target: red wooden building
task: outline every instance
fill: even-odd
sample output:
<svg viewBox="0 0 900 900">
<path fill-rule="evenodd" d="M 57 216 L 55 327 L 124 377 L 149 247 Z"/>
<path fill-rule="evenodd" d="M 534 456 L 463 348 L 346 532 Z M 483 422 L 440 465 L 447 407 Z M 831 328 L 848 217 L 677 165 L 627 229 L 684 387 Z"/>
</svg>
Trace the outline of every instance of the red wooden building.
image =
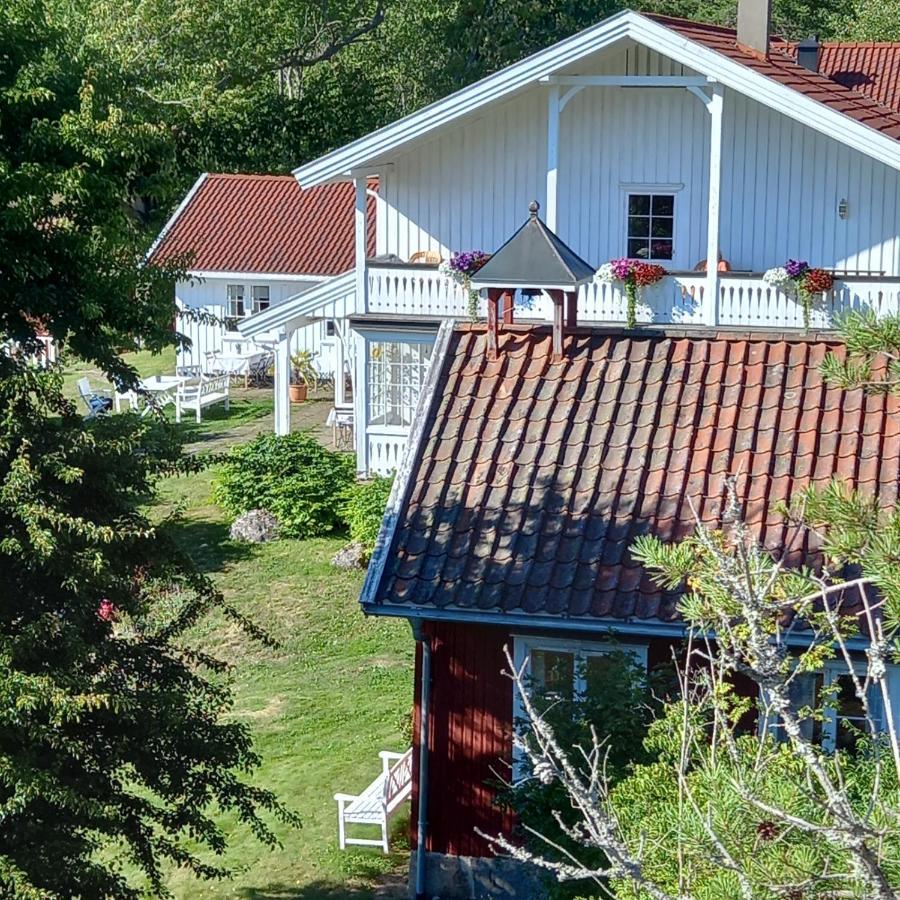
<svg viewBox="0 0 900 900">
<path fill-rule="evenodd" d="M 530 664 L 533 678 L 551 657 L 601 654 L 611 634 L 649 663 L 667 657 L 684 632 L 677 616 L 678 594 L 659 591 L 628 553 L 636 536 L 649 532 L 677 541 L 693 529 L 692 503 L 705 524 L 718 525 L 728 476 L 736 476 L 746 519 L 774 554 L 782 551 L 787 528 L 775 505 L 810 484 L 823 485 L 837 475 L 891 507 L 896 503 L 900 470 L 899 401 L 823 384 L 818 367 L 827 352 L 844 353 L 842 344 L 815 336 L 568 328 L 562 358 L 555 361 L 550 327 L 497 325 L 493 336 L 481 325 L 444 325 L 405 464 L 398 477 L 361 600 L 366 613 L 410 618 L 417 640 L 413 847 L 423 840 L 418 892 L 445 897 L 524 896 L 520 873 L 508 860 L 495 860 L 475 831 L 508 831 L 513 823 L 496 804 L 492 782 L 509 775 L 514 704 L 512 684 L 502 673 L 504 645 Z M 808 534 L 787 562 L 816 561 L 816 539 Z"/>
</svg>

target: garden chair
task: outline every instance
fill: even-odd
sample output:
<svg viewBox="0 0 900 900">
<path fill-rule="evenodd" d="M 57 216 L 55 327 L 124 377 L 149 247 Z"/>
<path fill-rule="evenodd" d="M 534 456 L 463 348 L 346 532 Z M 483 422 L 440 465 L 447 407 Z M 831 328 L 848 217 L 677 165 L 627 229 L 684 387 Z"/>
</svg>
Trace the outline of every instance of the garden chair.
<svg viewBox="0 0 900 900">
<path fill-rule="evenodd" d="M 274 363 L 274 353 L 264 353 L 252 359 L 248 366 L 247 377 L 248 382 L 258 387 L 263 386 L 267 383 L 269 370 Z"/>
<path fill-rule="evenodd" d="M 109 413 L 113 405 L 113 392 L 108 389 L 91 389 L 89 378 L 83 377 L 77 381 L 78 393 L 88 410 L 87 418 L 92 418 Z"/>
</svg>

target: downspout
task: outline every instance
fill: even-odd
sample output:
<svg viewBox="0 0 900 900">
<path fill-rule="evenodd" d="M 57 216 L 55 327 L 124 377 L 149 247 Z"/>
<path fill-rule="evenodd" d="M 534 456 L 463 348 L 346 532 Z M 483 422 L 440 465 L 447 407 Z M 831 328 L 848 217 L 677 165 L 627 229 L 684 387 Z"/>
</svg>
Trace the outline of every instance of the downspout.
<svg viewBox="0 0 900 900">
<path fill-rule="evenodd" d="M 415 870 L 415 900 L 425 900 L 426 880 L 426 849 L 428 802 L 428 765 L 429 761 L 428 744 L 430 712 L 431 677 L 431 645 L 423 627 L 423 620 L 415 619 L 410 622 L 415 640 L 420 643 L 422 651 L 419 736 L 418 800 L 417 823 L 417 848 Z"/>
</svg>

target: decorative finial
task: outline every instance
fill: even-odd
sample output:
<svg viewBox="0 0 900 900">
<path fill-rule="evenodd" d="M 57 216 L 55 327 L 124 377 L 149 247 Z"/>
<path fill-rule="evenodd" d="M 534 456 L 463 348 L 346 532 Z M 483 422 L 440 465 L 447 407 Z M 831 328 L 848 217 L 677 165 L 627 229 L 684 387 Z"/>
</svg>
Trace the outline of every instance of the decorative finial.
<svg viewBox="0 0 900 900">
<path fill-rule="evenodd" d="M 528 207 L 531 219 L 537 219 L 538 213 L 540 206 L 537 200 L 532 200 Z"/>
</svg>

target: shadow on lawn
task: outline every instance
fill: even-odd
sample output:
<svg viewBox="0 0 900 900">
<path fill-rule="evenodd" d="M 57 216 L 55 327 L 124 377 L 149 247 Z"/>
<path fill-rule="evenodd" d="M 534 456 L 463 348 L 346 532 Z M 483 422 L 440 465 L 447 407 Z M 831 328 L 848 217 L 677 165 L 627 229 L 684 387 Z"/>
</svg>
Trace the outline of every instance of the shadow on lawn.
<svg viewBox="0 0 900 900">
<path fill-rule="evenodd" d="M 229 540 L 230 523 L 224 522 L 194 521 L 175 521 L 167 527 L 168 532 L 181 548 L 190 555 L 198 569 L 205 574 L 220 570 L 228 564 L 249 558 L 254 551 L 251 544 Z"/>
<path fill-rule="evenodd" d="M 322 880 L 309 883 L 299 887 L 280 884 L 274 884 L 259 888 L 244 888 L 237 894 L 243 900 L 374 900 L 399 900 L 408 896 L 405 879 L 398 876 L 392 876 L 390 882 L 374 888 L 366 887 L 352 887 Z"/>
</svg>

